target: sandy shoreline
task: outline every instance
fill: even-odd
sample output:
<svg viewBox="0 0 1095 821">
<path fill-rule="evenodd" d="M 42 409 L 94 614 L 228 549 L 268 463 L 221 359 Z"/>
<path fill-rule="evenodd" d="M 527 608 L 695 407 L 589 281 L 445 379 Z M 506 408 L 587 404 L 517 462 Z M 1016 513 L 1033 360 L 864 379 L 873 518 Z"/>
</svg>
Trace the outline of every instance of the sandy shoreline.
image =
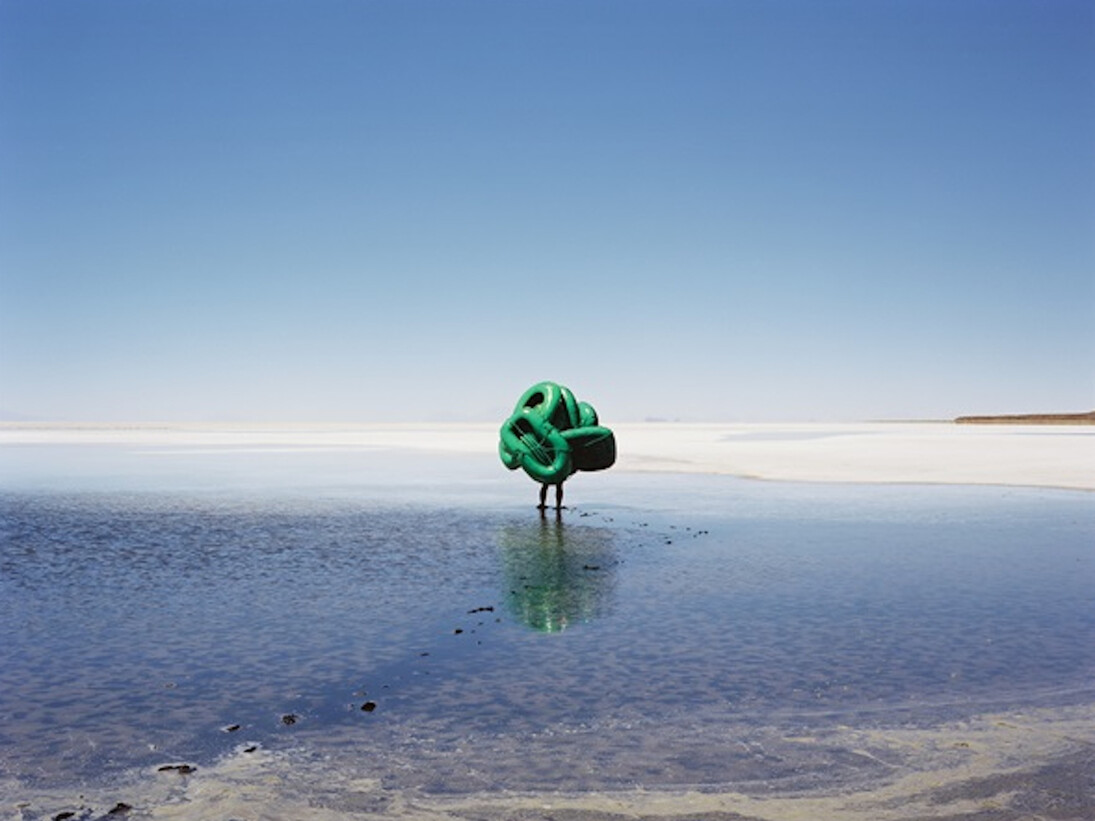
<svg viewBox="0 0 1095 821">
<path fill-rule="evenodd" d="M 1003 485 L 1095 490 L 1095 429 L 1081 426 L 973 426 L 948 423 L 879 423 L 843 424 L 711 424 L 637 423 L 615 425 L 619 455 L 616 470 L 642 472 L 716 473 L 762 479 L 792 481 Z M 176 448 L 317 449 L 326 450 L 375 448 L 492 455 L 498 445 L 496 424 L 242 425 L 105 425 L 7 423 L 0 425 L 0 447 L 23 445 L 115 445 L 153 449 Z"/>
<path fill-rule="evenodd" d="M 700 818 L 722 821 L 802 821 L 806 819 L 843 819 L 847 821 L 957 821 L 974 818 L 995 821 L 1049 818 L 1087 818 L 1093 806 L 1088 775 L 1092 761 L 1092 706 L 977 715 L 962 722 L 927 728 L 831 728 L 810 736 L 785 736 L 773 729 L 771 739 L 784 753 L 798 748 L 845 756 L 875 774 L 865 780 L 794 789 L 772 784 L 699 784 L 692 788 L 641 787 L 589 793 L 484 791 L 450 794 L 390 788 L 375 770 L 336 767 L 329 760 L 292 749 L 276 752 L 244 745 L 211 766 L 199 766 L 188 776 L 139 770 L 109 786 L 81 785 L 79 794 L 63 789 L 39 793 L 34 799 L 13 801 L 30 818 L 50 818 L 69 811 L 78 817 L 104 817 L 119 806 L 136 808 L 141 817 L 164 819 L 224 818 L 329 821 L 348 817 L 424 821 L 561 821 L 622 821 L 635 818 L 676 820 Z M 19 785 L 0 780 L 0 795 L 25 796 Z"/>
</svg>

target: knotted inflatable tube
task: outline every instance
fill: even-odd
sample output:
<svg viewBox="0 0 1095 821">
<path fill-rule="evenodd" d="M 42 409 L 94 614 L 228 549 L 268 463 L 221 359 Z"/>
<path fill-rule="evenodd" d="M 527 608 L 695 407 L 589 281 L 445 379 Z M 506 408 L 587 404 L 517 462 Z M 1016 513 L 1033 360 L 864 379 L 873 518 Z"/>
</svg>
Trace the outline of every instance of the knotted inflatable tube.
<svg viewBox="0 0 1095 821">
<path fill-rule="evenodd" d="M 526 410 L 536 414 L 560 430 L 566 430 L 580 426 L 580 416 L 577 402 L 570 389 L 552 382 L 541 382 L 528 389 L 518 401 L 515 413 Z"/>
<path fill-rule="evenodd" d="M 533 480 L 545 484 L 560 484 L 577 470 L 593 471 L 606 469 L 614 463 L 616 454 L 614 435 L 610 429 L 599 425 L 596 411 L 588 403 L 578 402 L 569 388 L 553 382 L 541 382 L 532 386 L 521 395 L 512 414 L 500 428 L 499 456 L 506 468 L 513 470 L 521 467 Z"/>
<path fill-rule="evenodd" d="M 536 413 L 526 408 L 510 417 L 501 429 L 500 451 L 504 465 L 523 468 L 530 477 L 539 482 L 549 484 L 557 484 L 565 480 L 574 470 L 570 446 L 559 430 Z"/>
</svg>

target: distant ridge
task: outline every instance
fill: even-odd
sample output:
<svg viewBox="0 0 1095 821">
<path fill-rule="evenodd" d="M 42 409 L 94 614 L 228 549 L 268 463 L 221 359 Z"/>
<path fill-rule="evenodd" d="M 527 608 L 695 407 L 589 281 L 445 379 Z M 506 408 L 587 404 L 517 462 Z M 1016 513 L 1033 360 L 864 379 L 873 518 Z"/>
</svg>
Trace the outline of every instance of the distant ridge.
<svg viewBox="0 0 1095 821">
<path fill-rule="evenodd" d="M 1095 411 L 1084 413 L 1054 414 L 1031 414 L 1009 415 L 975 416 L 962 416 L 953 420 L 958 424 L 1017 424 L 1040 425 L 1087 424 L 1095 424 Z"/>
</svg>

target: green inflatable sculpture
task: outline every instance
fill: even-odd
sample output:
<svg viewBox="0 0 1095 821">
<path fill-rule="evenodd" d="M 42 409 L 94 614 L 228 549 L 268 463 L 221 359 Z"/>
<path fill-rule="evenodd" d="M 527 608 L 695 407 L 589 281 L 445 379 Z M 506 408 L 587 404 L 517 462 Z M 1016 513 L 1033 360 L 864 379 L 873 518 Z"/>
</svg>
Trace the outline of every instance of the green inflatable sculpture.
<svg viewBox="0 0 1095 821">
<path fill-rule="evenodd" d="M 551 382 L 541 382 L 527 389 L 517 403 L 513 413 L 502 426 L 500 432 L 499 454 L 504 465 L 511 470 L 521 468 L 534 480 L 544 485 L 560 485 L 576 471 L 593 471 L 606 469 L 614 463 L 616 455 L 614 434 L 609 428 L 600 426 L 594 408 L 587 403 L 578 401 L 567 387 Z"/>
</svg>

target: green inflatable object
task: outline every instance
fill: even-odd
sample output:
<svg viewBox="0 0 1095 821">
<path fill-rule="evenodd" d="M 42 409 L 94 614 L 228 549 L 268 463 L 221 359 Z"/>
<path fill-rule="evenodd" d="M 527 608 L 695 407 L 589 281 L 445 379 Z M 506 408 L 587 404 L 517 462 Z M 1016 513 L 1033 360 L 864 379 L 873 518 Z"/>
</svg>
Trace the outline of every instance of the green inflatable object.
<svg viewBox="0 0 1095 821">
<path fill-rule="evenodd" d="M 540 382 L 527 389 L 517 402 L 514 412 L 503 424 L 500 430 L 499 456 L 509 470 L 523 469 L 533 480 L 543 484 L 560 484 L 576 471 L 594 471 L 606 469 L 614 463 L 616 455 L 614 434 L 610 429 L 599 425 L 596 410 L 587 403 L 578 401 L 567 387 L 552 382 Z"/>
</svg>

